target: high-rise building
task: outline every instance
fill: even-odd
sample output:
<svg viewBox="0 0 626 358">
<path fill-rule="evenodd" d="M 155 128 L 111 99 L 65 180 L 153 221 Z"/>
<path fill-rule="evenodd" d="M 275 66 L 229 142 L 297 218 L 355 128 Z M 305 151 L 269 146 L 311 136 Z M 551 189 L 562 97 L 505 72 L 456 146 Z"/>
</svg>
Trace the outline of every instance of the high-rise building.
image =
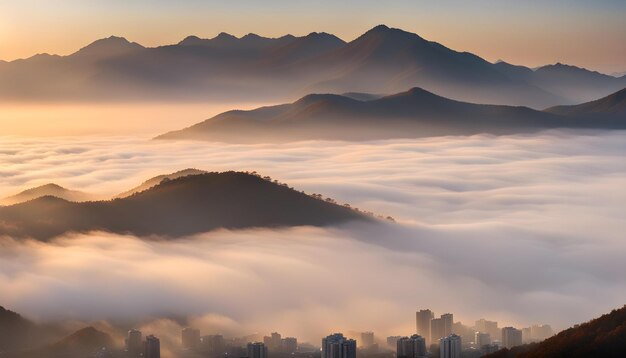
<svg viewBox="0 0 626 358">
<path fill-rule="evenodd" d="M 488 333 L 493 337 L 498 337 L 501 335 L 501 331 L 498 327 L 498 323 L 495 321 L 491 321 L 483 319 L 480 319 L 475 322 L 474 330 L 480 332 Z"/>
<path fill-rule="evenodd" d="M 247 346 L 247 357 L 250 358 L 268 358 L 268 349 L 265 345 L 264 343 L 258 342 L 254 342 L 252 343 L 248 343 Z"/>
<path fill-rule="evenodd" d="M 502 330 L 502 343 L 503 347 L 510 349 L 511 348 L 522 344 L 522 331 L 513 327 L 503 327 Z"/>
<path fill-rule="evenodd" d="M 431 321 L 434 317 L 434 313 L 428 309 L 423 309 L 425 310 L 420 310 L 416 312 L 416 333 L 421 336 L 428 340 L 430 339 L 431 335 Z"/>
<path fill-rule="evenodd" d="M 422 336 L 418 335 L 413 335 L 410 337 L 403 337 L 397 341 L 397 345 L 396 358 L 412 358 L 425 357 L 427 353 L 426 350 L 426 341 Z"/>
<path fill-rule="evenodd" d="M 390 336 L 386 338 L 387 346 L 390 348 L 395 348 L 397 347 L 397 343 L 399 339 L 404 338 L 401 336 Z"/>
<path fill-rule="evenodd" d="M 223 355 L 226 351 L 226 345 L 224 339 L 222 335 L 206 335 L 201 338 L 200 348 L 203 353 L 205 353 L 211 357 L 218 357 Z"/>
<path fill-rule="evenodd" d="M 366 331 L 368 332 L 362 332 L 361 335 L 361 341 L 362 347 L 367 348 L 369 348 L 373 346 L 375 342 L 374 335 L 374 333 L 370 331 Z"/>
<path fill-rule="evenodd" d="M 138 357 L 143 351 L 142 333 L 138 330 L 132 329 L 127 332 L 127 337 L 125 340 L 126 351 L 129 357 Z"/>
<path fill-rule="evenodd" d="M 537 325 L 535 324 L 528 328 L 529 332 L 525 335 L 523 331 L 523 342 L 534 342 L 541 341 L 550 337 L 555 334 L 554 333 L 550 325 Z"/>
<path fill-rule="evenodd" d="M 284 337 L 286 338 L 282 339 L 281 350 L 282 351 L 290 354 L 295 352 L 298 350 L 298 346 L 297 339 L 293 337 Z"/>
<path fill-rule="evenodd" d="M 431 325 L 430 331 L 431 333 L 431 339 L 430 341 L 434 343 L 439 341 L 441 338 L 445 337 L 444 330 L 444 323 L 442 319 L 440 318 L 435 318 L 430 321 Z"/>
<path fill-rule="evenodd" d="M 340 333 L 336 333 L 328 336 L 322 339 L 322 349 L 321 358 L 356 358 L 356 350 L 357 344 L 355 340 L 346 338 Z"/>
<path fill-rule="evenodd" d="M 440 358 L 460 358 L 461 356 L 462 346 L 461 337 L 455 334 L 450 335 L 440 339 Z"/>
<path fill-rule="evenodd" d="M 153 335 L 150 335 L 146 337 L 146 341 L 144 343 L 144 353 L 143 358 L 160 358 L 160 342 L 158 338 Z"/>
<path fill-rule="evenodd" d="M 200 330 L 188 327 L 182 330 L 181 335 L 182 347 L 185 349 L 197 349 L 200 343 Z"/>
<path fill-rule="evenodd" d="M 443 337 L 447 337 L 451 335 L 453 332 L 452 333 L 453 321 L 453 314 L 451 313 L 447 313 L 440 316 L 443 322 Z"/>
<path fill-rule="evenodd" d="M 274 332 L 269 336 L 264 336 L 263 338 L 263 342 L 268 349 L 272 351 L 279 351 L 281 346 L 282 342 L 281 334 L 277 333 L 278 332 Z"/>
<path fill-rule="evenodd" d="M 482 346 L 487 345 L 491 344 L 491 337 L 489 333 L 480 332 L 476 331 L 475 334 L 474 342 L 476 347 L 480 349 Z"/>
</svg>

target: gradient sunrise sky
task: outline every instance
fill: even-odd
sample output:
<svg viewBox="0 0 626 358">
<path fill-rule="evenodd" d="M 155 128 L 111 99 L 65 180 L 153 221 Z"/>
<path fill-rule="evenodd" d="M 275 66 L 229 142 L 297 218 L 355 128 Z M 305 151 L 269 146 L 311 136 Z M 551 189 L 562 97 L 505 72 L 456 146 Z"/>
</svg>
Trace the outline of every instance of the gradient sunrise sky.
<svg viewBox="0 0 626 358">
<path fill-rule="evenodd" d="M 626 71 L 626 0 L 527 0 L 488 0 L 414 1 L 332 0 L 310 1 L 288 0 L 254 1 L 250 0 L 220 1 L 181 0 L 177 1 L 155 0 L 19 0 L 0 0 L 0 60 L 11 60 L 28 57 L 38 53 L 69 54 L 96 39 L 116 35 L 150 46 L 174 43 L 191 34 L 203 37 L 212 37 L 223 31 L 240 36 L 251 32 L 274 37 L 286 34 L 303 35 L 313 31 L 323 31 L 335 34 L 350 41 L 378 23 L 413 32 L 457 50 L 470 51 L 492 61 L 500 59 L 532 67 L 557 62 L 572 64 L 609 73 Z"/>
</svg>

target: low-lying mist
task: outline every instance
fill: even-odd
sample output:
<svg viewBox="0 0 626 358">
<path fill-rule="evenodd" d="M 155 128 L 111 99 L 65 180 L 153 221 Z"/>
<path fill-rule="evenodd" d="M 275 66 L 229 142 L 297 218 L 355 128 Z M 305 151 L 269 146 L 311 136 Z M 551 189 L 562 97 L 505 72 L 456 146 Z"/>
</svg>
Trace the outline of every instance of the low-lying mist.
<svg viewBox="0 0 626 358">
<path fill-rule="evenodd" d="M 357 224 L 331 228 L 297 228 L 274 230 L 219 231 L 171 241 L 98 233 L 63 236 L 49 243 L 3 238 L 0 243 L 0 304 L 38 320 L 140 320 L 152 317 L 184 317 L 207 333 L 235 334 L 266 333 L 274 330 L 316 343 L 323 334 L 336 330 L 374 330 L 379 337 L 414 332 L 414 309 L 427 307 L 439 314 L 449 311 L 466 324 L 483 317 L 519 326 L 546 322 L 559 330 L 622 305 L 626 292 L 626 252 L 624 206 L 626 199 L 626 133 L 618 131 L 592 134 L 550 131 L 536 135 L 496 137 L 488 136 L 454 137 L 352 143 L 338 142 L 304 142 L 276 145 L 234 145 L 198 142 L 146 143 L 130 138 L 58 139 L 39 140 L 12 138 L 0 142 L 1 195 L 8 195 L 31 186 L 52 181 L 69 188 L 110 195 L 124 191 L 151 176 L 190 167 L 208 170 L 256 170 L 309 193 L 316 192 L 367 210 L 396 217 L 398 223 Z M 179 327 L 175 321 L 156 320 L 150 330 L 176 331 Z"/>
</svg>

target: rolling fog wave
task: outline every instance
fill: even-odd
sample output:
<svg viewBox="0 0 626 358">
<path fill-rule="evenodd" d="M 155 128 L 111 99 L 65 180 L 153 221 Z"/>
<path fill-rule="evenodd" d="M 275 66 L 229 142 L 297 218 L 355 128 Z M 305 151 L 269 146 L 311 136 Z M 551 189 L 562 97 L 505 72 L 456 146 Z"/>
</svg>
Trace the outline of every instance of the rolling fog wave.
<svg viewBox="0 0 626 358">
<path fill-rule="evenodd" d="M 309 193 L 316 192 L 380 214 L 393 215 L 399 223 L 362 224 L 328 228 L 297 228 L 274 230 L 219 231 L 168 242 L 102 233 L 64 236 L 48 243 L 3 238 L 0 242 L 0 304 L 41 320 L 68 318 L 90 320 L 167 315 L 188 316 L 207 332 L 238 333 L 277 331 L 316 342 L 322 334 L 335 329 L 376 330 L 377 335 L 406 334 L 413 331 L 412 311 L 426 306 L 438 313 L 449 311 L 466 324 L 483 317 L 521 326 L 546 322 L 559 330 L 622 305 L 626 292 L 626 253 L 624 205 L 626 198 L 626 132 L 587 134 L 551 131 L 536 135 L 499 137 L 485 136 L 435 138 L 357 143 L 331 142 L 304 142 L 276 145 L 234 145 L 193 142 L 145 142 L 131 138 L 52 139 L 32 140 L 6 138 L 0 142 L 0 176 L 2 196 L 52 181 L 66 187 L 106 195 L 119 193 L 154 175 L 191 167 L 208 170 L 256 170 Z"/>
</svg>

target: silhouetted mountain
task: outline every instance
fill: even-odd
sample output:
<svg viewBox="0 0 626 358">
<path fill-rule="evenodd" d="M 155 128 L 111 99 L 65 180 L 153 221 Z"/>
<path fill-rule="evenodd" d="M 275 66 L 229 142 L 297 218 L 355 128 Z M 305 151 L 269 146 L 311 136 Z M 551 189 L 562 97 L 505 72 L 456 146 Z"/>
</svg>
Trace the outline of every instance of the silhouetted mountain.
<svg viewBox="0 0 626 358">
<path fill-rule="evenodd" d="M 82 48 L 71 56 L 80 56 L 107 57 L 116 56 L 130 52 L 144 49 L 144 47 L 135 42 L 131 42 L 122 37 L 111 36 L 107 38 L 98 40 Z"/>
<path fill-rule="evenodd" d="M 13 353 L 10 357 L 19 358 L 80 358 L 106 356 L 101 353 L 111 350 L 115 345 L 113 339 L 107 334 L 98 330 L 93 327 L 87 327 L 77 331 L 55 343 L 38 348 Z"/>
<path fill-rule="evenodd" d="M 605 96 L 626 87 L 626 80 L 623 78 L 618 78 L 574 66 L 557 63 L 557 64 L 540 67 L 534 71 L 531 83 L 547 90 L 571 101 L 571 103 L 579 103 Z"/>
<path fill-rule="evenodd" d="M 99 40 L 68 56 L 43 55 L 0 64 L 0 101 L 19 100 L 203 100 L 280 100 L 318 91 L 335 93 L 354 92 L 391 93 L 418 86 L 451 98 L 480 103 L 525 105 L 541 108 L 561 104 L 577 103 L 601 97 L 624 87 L 626 80 L 559 64 L 533 70 L 503 63 L 492 64 L 471 53 L 455 51 L 435 42 L 428 41 L 415 34 L 379 25 L 348 44 L 331 34 L 314 33 L 301 37 L 289 35 L 271 39 L 251 33 L 240 38 L 223 32 L 210 40 L 191 35 L 176 44 L 149 49 L 116 36 Z"/>
<path fill-rule="evenodd" d="M 206 171 L 199 170 L 197 169 L 190 168 L 173 173 L 162 175 L 157 176 L 145 181 L 138 186 L 132 189 L 120 194 L 115 197 L 118 198 L 123 198 L 139 192 L 144 191 L 153 187 L 160 184 L 164 180 L 171 180 L 186 176 L 202 174 L 206 173 Z"/>
<path fill-rule="evenodd" d="M 418 88 L 414 88 L 406 92 L 367 101 L 331 94 L 320 94 L 308 95 L 293 103 L 256 109 L 249 111 L 229 111 L 185 129 L 160 135 L 157 139 L 200 139 L 218 141 L 251 142 L 276 141 L 289 141 L 307 139 L 333 139 L 352 140 L 477 134 L 481 133 L 506 134 L 534 131 L 551 128 L 626 128 L 626 120 L 589 120 L 583 117 L 562 116 L 521 107 L 473 104 L 451 100 Z"/>
<path fill-rule="evenodd" d="M 621 90 L 606 97 L 593 101 L 577 105 L 567 106 L 560 106 L 552 107 L 546 110 L 548 112 L 562 115 L 577 116 L 595 116 L 593 117 L 609 116 L 615 118 L 621 118 L 623 121 L 626 117 L 626 88 Z"/>
<path fill-rule="evenodd" d="M 94 196 L 80 191 L 69 190 L 53 183 L 49 183 L 41 186 L 25 190 L 15 195 L 0 200 L 0 205 L 11 205 L 31 200 L 45 196 L 52 196 L 75 202 L 86 201 L 94 199 Z"/>
<path fill-rule="evenodd" d="M 367 220 L 366 216 L 351 209 L 309 196 L 282 185 L 248 174 L 237 172 L 226 172 L 185 176 L 172 180 L 165 180 L 155 187 L 124 198 L 107 201 L 75 203 L 48 196 L 12 206 L 0 208 L 0 235 L 46 239 L 69 232 L 84 232 L 96 230 L 118 233 L 130 233 L 138 235 L 160 235 L 174 237 L 204 232 L 220 228 L 234 229 L 258 227 L 274 227 L 308 225 L 323 226 L 354 220 Z"/>
<path fill-rule="evenodd" d="M 293 70 L 298 71 L 297 67 L 294 70 L 293 66 L 298 66 L 303 60 L 314 60 L 324 54 L 329 53 L 340 48 L 345 45 L 344 41 L 335 36 L 330 34 L 313 32 L 306 36 L 292 39 L 292 41 L 286 42 L 284 45 L 274 49 L 267 56 L 265 62 L 275 65 L 291 65 Z"/>
<path fill-rule="evenodd" d="M 511 349 L 505 349 L 483 357 L 494 358 L 553 358 L 557 357 L 578 358 L 596 357 L 617 358 L 626 356 L 626 306 L 583 324 L 577 325 L 539 343 L 515 347 Z"/>
<path fill-rule="evenodd" d="M 0 307 L 0 356 L 3 356 L 1 352 L 5 352 L 25 348 L 29 346 L 38 333 L 36 325 L 32 322 L 24 318 L 20 315 L 1 306 Z"/>
<path fill-rule="evenodd" d="M 359 92 L 347 92 L 340 95 L 342 95 L 342 96 L 361 101 L 369 101 L 379 99 L 386 96 L 384 95 Z"/>
<path fill-rule="evenodd" d="M 537 105 L 563 101 L 551 94 L 524 82 L 515 82 L 492 67 L 494 65 L 471 53 L 454 51 L 438 43 L 425 40 L 418 35 L 401 30 L 379 25 L 364 34 L 340 49 L 328 55 L 324 61 L 315 61 L 332 70 L 332 79 L 320 83 L 312 88 L 316 90 L 336 92 L 354 91 L 365 92 L 395 92 L 399 90 L 416 86 L 429 89 L 445 96 L 471 101 L 493 103 L 532 104 Z"/>
</svg>

